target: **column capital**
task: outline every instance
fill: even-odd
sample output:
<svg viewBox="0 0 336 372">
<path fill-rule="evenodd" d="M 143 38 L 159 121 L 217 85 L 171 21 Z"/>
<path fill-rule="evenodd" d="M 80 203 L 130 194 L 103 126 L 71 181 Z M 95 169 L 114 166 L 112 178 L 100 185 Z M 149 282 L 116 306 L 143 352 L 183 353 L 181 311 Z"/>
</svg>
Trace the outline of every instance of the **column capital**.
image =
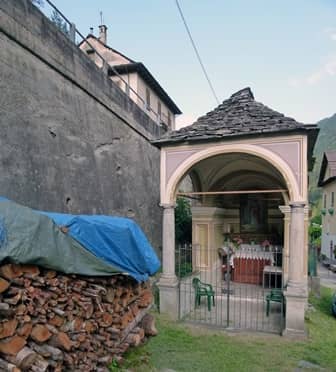
<svg viewBox="0 0 336 372">
<path fill-rule="evenodd" d="M 176 207 L 176 203 L 160 203 L 159 206 L 163 209 L 175 209 Z"/>
<path fill-rule="evenodd" d="M 291 207 L 288 205 L 280 205 L 279 208 L 282 213 L 285 214 L 285 215 L 290 213 L 291 211 Z"/>
<path fill-rule="evenodd" d="M 301 201 L 297 202 L 293 201 L 294 202 L 290 202 L 289 205 L 291 209 L 291 213 L 303 213 L 306 206 L 306 203 Z"/>
</svg>

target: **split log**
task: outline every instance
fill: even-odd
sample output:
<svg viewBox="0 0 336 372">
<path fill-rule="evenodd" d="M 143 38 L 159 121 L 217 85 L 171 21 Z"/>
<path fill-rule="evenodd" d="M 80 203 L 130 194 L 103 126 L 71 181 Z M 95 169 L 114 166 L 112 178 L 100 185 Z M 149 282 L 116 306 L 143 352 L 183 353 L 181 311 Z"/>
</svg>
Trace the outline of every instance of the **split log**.
<svg viewBox="0 0 336 372">
<path fill-rule="evenodd" d="M 155 326 L 155 318 L 150 314 L 145 314 L 140 323 L 140 325 L 144 330 L 146 336 L 155 336 L 159 333 L 158 332 Z"/>
<path fill-rule="evenodd" d="M 26 370 L 32 366 L 38 357 L 38 354 L 28 347 L 23 347 L 17 354 L 15 357 L 7 357 L 7 359 L 18 367 L 23 370 Z"/>
<path fill-rule="evenodd" d="M 15 336 L 5 339 L 0 341 L 0 351 L 1 353 L 15 356 L 25 345 L 27 341 L 23 338 L 15 335 Z"/>
<path fill-rule="evenodd" d="M 37 324 L 37 325 L 33 327 L 30 337 L 35 341 L 39 343 L 41 343 L 47 341 L 52 335 L 52 334 L 47 327 L 41 324 Z"/>
<path fill-rule="evenodd" d="M 12 279 L 17 278 L 23 275 L 23 272 L 20 265 L 14 264 L 5 264 L 7 265 L 2 265 L 0 268 L 0 275 L 7 279 L 11 280 Z"/>
<path fill-rule="evenodd" d="M 9 283 L 8 281 L 0 277 L 0 293 L 1 293 L 5 292 L 8 288 L 10 284 Z"/>
<path fill-rule="evenodd" d="M 61 327 L 64 323 L 65 321 L 64 317 L 58 316 L 60 315 L 55 315 L 55 316 L 50 319 L 49 319 L 48 323 L 52 325 L 57 327 Z"/>
<path fill-rule="evenodd" d="M 129 343 L 132 346 L 136 346 L 140 345 L 142 339 L 140 335 L 136 333 L 129 333 L 127 337 L 126 338 L 125 342 Z"/>
<path fill-rule="evenodd" d="M 3 299 L 4 302 L 11 305 L 17 305 L 17 303 L 21 300 L 22 296 L 22 292 L 20 291 L 18 294 L 11 298 Z"/>
<path fill-rule="evenodd" d="M 41 357 L 39 357 L 35 362 L 31 369 L 33 372 L 44 372 L 48 370 L 49 364 L 46 360 Z"/>
<path fill-rule="evenodd" d="M 40 274 L 40 270 L 39 270 L 38 266 L 32 265 L 21 265 L 21 269 L 24 274 L 28 274 L 33 278 L 39 275 Z"/>
<path fill-rule="evenodd" d="M 5 318 L 11 318 L 14 314 L 14 310 L 10 308 L 9 304 L 1 302 L 0 305 L 0 317 Z"/>
<path fill-rule="evenodd" d="M 18 367 L 13 364 L 8 362 L 7 361 L 0 358 L 0 370 L 6 372 L 21 372 L 21 369 L 17 368 Z"/>
<path fill-rule="evenodd" d="M 56 361 L 60 361 L 64 359 L 64 357 L 63 352 L 59 349 L 55 347 L 51 346 L 47 344 L 39 345 L 33 342 L 30 342 L 30 346 L 39 354 L 43 357 L 46 358 L 50 358 Z"/>
<path fill-rule="evenodd" d="M 58 347 L 66 351 L 70 351 L 72 347 L 72 342 L 66 333 L 62 332 L 60 332 L 56 335 L 53 335 L 50 341 L 50 344 L 53 346 Z"/>
<path fill-rule="evenodd" d="M 139 300 L 138 305 L 138 306 L 142 308 L 142 307 L 146 307 L 151 304 L 153 300 L 153 296 L 151 290 L 148 289 L 143 292 Z"/>
<path fill-rule="evenodd" d="M 104 369 L 110 358 L 122 355 L 132 345 L 139 345 L 145 337 L 145 327 L 152 329 L 148 333 L 154 334 L 155 325 L 137 327 L 149 308 L 152 297 L 148 286 L 136 283 L 128 277 L 117 275 L 109 278 L 66 275 L 32 266 L 8 264 L 0 267 L 0 276 L 17 276 L 7 280 L 0 277 L 0 347 L 0 356 L 9 364 L 25 369 L 29 365 L 29 372 L 41 372 L 49 370 L 60 372 L 64 370 L 93 371 Z M 5 289 L 2 297 L 1 288 Z"/>
<path fill-rule="evenodd" d="M 124 342 L 127 336 L 136 325 L 140 323 L 143 318 L 149 310 L 150 309 L 150 305 L 148 308 L 141 310 L 133 320 L 123 331 L 121 335 L 121 342 Z"/>
<path fill-rule="evenodd" d="M 20 336 L 26 339 L 29 337 L 32 331 L 33 326 L 31 322 L 27 322 L 29 323 L 23 323 L 23 325 L 19 327 L 16 333 Z"/>
<path fill-rule="evenodd" d="M 6 321 L 2 323 L 0 323 L 0 339 L 6 338 L 14 335 L 16 329 L 18 324 L 18 321 L 15 319 L 11 319 L 13 320 Z"/>
</svg>

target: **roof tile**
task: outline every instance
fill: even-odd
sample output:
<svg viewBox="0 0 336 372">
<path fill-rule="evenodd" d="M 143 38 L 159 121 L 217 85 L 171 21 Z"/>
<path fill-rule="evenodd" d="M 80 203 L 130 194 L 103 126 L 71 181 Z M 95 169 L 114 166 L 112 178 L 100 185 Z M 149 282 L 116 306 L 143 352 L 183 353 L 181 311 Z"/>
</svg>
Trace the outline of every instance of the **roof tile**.
<svg viewBox="0 0 336 372">
<path fill-rule="evenodd" d="M 296 121 L 295 120 L 269 108 L 261 103 L 255 101 L 254 96 L 250 88 L 245 88 L 235 93 L 221 104 L 213 110 L 200 117 L 196 122 L 191 125 L 169 133 L 156 142 L 176 142 L 198 140 L 200 137 L 208 139 L 229 136 L 240 135 L 248 133 L 253 134 L 270 132 L 271 133 L 305 128 L 305 125 Z"/>
</svg>

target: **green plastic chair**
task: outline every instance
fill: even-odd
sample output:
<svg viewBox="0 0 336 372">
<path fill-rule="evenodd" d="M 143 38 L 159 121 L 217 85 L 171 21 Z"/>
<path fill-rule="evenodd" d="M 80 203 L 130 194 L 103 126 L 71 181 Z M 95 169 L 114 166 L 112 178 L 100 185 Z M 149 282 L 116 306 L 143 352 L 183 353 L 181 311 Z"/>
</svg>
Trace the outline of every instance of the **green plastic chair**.
<svg viewBox="0 0 336 372">
<path fill-rule="evenodd" d="M 193 286 L 195 290 L 195 307 L 200 306 L 202 296 L 206 296 L 207 297 L 207 301 L 208 311 L 211 311 L 211 303 L 214 307 L 215 305 L 215 293 L 211 284 L 209 284 L 201 282 L 199 278 L 193 278 L 192 283 Z"/>
<path fill-rule="evenodd" d="M 270 293 L 266 295 L 266 316 L 269 316 L 270 308 L 270 302 L 274 302 L 283 303 L 283 309 L 285 309 L 285 298 L 281 289 L 272 289 Z"/>
</svg>

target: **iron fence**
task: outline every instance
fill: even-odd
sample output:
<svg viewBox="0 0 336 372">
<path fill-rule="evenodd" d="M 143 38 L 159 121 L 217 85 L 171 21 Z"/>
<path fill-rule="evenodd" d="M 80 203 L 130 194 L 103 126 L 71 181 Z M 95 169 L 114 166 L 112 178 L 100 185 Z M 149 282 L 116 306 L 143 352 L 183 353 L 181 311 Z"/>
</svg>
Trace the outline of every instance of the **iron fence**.
<svg viewBox="0 0 336 372">
<path fill-rule="evenodd" d="M 216 327 L 234 329 L 281 333 L 284 326 L 285 303 L 283 293 L 282 247 L 269 247 L 263 248 L 252 245 L 246 245 L 235 250 L 231 247 L 224 247 L 213 249 L 205 248 L 200 245 L 183 245 L 176 248 L 176 274 L 179 280 L 179 318 L 184 321 L 203 324 Z"/>
</svg>

